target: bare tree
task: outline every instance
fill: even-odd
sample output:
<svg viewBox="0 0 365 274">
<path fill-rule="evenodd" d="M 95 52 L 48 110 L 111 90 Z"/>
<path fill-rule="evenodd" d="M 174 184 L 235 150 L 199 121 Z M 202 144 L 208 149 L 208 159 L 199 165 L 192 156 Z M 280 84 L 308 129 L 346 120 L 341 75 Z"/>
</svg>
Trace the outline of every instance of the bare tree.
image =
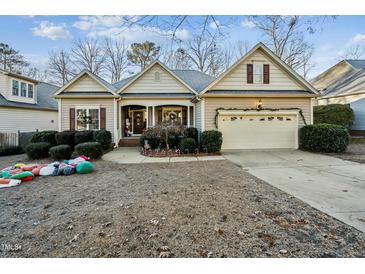
<svg viewBox="0 0 365 274">
<path fill-rule="evenodd" d="M 105 50 L 105 66 L 111 77 L 111 82 L 113 83 L 121 80 L 128 66 L 127 49 L 125 44 L 125 40 L 113 40 L 110 38 L 105 40 L 105 46 L 104 44 Z"/>
<path fill-rule="evenodd" d="M 76 73 L 69 53 L 63 50 L 62 50 L 58 52 L 50 52 L 49 55 L 48 66 L 48 70 L 53 77 L 54 77 L 54 81 L 59 84 L 62 85 L 66 84 Z"/>
<path fill-rule="evenodd" d="M 47 70 L 42 70 L 36 67 L 26 67 L 22 72 L 22 74 L 31 78 L 39 81 L 43 81 L 43 82 L 48 80 L 48 74 L 49 74 Z"/>
<path fill-rule="evenodd" d="M 258 16 L 252 18 L 256 26 L 262 33 L 268 46 L 272 49 L 274 53 L 295 70 L 303 72 L 305 66 L 306 75 L 308 72 L 308 60 L 313 56 L 313 46 L 307 43 L 304 38 L 304 31 L 307 30 L 311 33 L 315 31 L 311 24 L 313 24 L 308 20 L 302 24 L 300 16 Z"/>
<path fill-rule="evenodd" d="M 155 43 L 148 41 L 146 41 L 142 43 L 134 43 L 131 45 L 131 49 L 127 53 L 127 57 L 130 62 L 136 65 L 139 65 L 141 69 L 142 70 L 153 61 L 156 60 L 159 55 L 161 47 L 155 45 Z"/>
<path fill-rule="evenodd" d="M 99 75 L 103 72 L 105 59 L 105 55 L 103 51 L 103 47 L 100 44 L 97 39 L 85 39 L 83 40 L 79 39 L 74 42 L 73 48 L 71 49 L 72 55 L 72 59 L 75 65 L 79 70 L 86 69 L 95 74 Z"/>
<path fill-rule="evenodd" d="M 341 60 L 346 59 L 358 59 L 362 58 L 365 54 L 365 46 L 356 45 L 349 47 L 344 53 L 339 56 L 340 61 Z"/>
<path fill-rule="evenodd" d="M 236 44 L 237 50 L 237 58 L 240 58 L 246 54 L 251 48 L 250 42 L 246 40 L 242 41 L 241 40 L 237 41 L 237 46 Z"/>
<path fill-rule="evenodd" d="M 7 44 L 3 43 L 0 43 L 0 64 L 2 69 L 17 72 L 21 71 L 22 68 L 29 66 L 29 64 L 25 59 L 25 57 L 16 50 L 11 47 Z"/>
<path fill-rule="evenodd" d="M 174 69 L 178 69 L 182 70 L 186 69 L 190 69 L 192 65 L 188 54 L 186 49 L 182 47 L 180 47 L 175 50 L 166 52 L 161 54 L 161 59 L 169 68 Z"/>
</svg>

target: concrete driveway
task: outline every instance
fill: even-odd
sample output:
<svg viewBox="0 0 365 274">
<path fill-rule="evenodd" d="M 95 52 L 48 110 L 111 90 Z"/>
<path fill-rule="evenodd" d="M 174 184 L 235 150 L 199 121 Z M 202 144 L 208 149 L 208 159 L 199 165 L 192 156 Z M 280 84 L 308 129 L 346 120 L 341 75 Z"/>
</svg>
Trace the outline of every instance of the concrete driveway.
<svg viewBox="0 0 365 274">
<path fill-rule="evenodd" d="M 235 163 L 253 175 L 286 192 L 298 198 L 316 208 L 364 232 L 365 232 L 365 164 L 361 164 L 323 155 L 305 152 L 298 150 L 281 150 L 259 151 L 238 150 L 234 151 L 224 151 L 225 158 Z"/>
</svg>

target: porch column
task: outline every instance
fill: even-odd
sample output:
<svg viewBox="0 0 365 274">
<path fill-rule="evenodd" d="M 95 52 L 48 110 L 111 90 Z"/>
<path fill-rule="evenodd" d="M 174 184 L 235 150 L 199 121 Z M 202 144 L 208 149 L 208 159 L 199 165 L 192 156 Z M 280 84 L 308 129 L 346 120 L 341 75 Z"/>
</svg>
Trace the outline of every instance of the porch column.
<svg viewBox="0 0 365 274">
<path fill-rule="evenodd" d="M 152 106 L 152 125 L 155 126 L 155 106 Z"/>
<path fill-rule="evenodd" d="M 190 127 L 190 106 L 187 106 L 187 127 Z"/>
</svg>

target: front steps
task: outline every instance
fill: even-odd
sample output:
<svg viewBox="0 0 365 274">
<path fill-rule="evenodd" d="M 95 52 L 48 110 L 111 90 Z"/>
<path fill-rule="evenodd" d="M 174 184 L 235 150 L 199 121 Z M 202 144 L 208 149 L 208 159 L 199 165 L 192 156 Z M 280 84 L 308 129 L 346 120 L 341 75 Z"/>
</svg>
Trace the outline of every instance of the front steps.
<svg viewBox="0 0 365 274">
<path fill-rule="evenodd" d="M 120 138 L 118 145 L 120 147 L 135 147 L 139 146 L 139 137 L 125 137 L 121 139 Z"/>
</svg>

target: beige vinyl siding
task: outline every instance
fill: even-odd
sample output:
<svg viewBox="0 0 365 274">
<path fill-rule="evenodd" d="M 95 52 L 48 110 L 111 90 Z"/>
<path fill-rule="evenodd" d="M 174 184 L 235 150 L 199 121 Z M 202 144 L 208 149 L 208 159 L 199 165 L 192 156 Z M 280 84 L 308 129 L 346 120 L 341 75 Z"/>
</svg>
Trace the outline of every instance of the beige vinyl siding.
<svg viewBox="0 0 365 274">
<path fill-rule="evenodd" d="M 123 91 L 123 93 L 191 93 L 191 91 L 162 67 L 157 64 L 146 72 L 138 79 Z M 156 72 L 160 73 L 160 80 L 155 82 L 155 74 Z"/>
<path fill-rule="evenodd" d="M 272 89 L 279 90 L 303 90 L 303 87 L 298 84 L 294 79 L 290 77 L 288 73 L 283 70 L 280 66 L 272 61 L 262 50 L 258 49 L 258 50 L 254 52 L 246 59 L 229 73 L 224 77 L 215 85 L 210 90 L 268 90 Z M 247 84 L 247 64 L 251 64 L 256 61 L 257 62 L 262 62 L 270 65 L 270 84 Z"/>
<path fill-rule="evenodd" d="M 58 130 L 58 112 L 56 111 L 35 110 L 19 108 L 7 107 L 0 107 L 0 132 L 16 132 L 19 130 L 25 132 L 30 132 L 38 130 Z"/>
<path fill-rule="evenodd" d="M 65 90 L 65 92 L 90 92 L 94 91 L 99 92 L 107 91 L 107 89 L 101 85 L 96 81 L 88 75 L 84 75 L 74 83 Z"/>
<path fill-rule="evenodd" d="M 215 117 L 217 108 L 256 108 L 258 102 L 258 98 L 236 98 L 233 97 L 229 98 L 205 98 L 205 130 L 209 130 L 216 129 L 215 124 Z M 264 108 L 301 108 L 303 112 L 307 124 L 310 124 L 311 118 L 311 109 L 310 98 L 261 98 Z M 299 116 L 299 126 L 303 126 L 305 124 Z"/>
<path fill-rule="evenodd" d="M 100 108 L 106 108 L 106 129 L 114 135 L 114 99 L 100 99 L 89 98 L 85 99 L 61 99 L 61 130 L 70 130 L 70 124 L 69 109 L 84 106 L 100 106 Z"/>
<path fill-rule="evenodd" d="M 200 101 L 195 104 L 195 127 L 199 130 L 197 131 L 201 131 L 202 127 L 201 118 L 201 112 L 202 110 L 201 105 L 202 105 L 201 101 Z"/>
<path fill-rule="evenodd" d="M 2 94 L 6 99 L 9 95 L 9 91 L 10 90 L 9 83 L 9 77 L 6 75 L 0 72 L 0 94 Z"/>
</svg>

